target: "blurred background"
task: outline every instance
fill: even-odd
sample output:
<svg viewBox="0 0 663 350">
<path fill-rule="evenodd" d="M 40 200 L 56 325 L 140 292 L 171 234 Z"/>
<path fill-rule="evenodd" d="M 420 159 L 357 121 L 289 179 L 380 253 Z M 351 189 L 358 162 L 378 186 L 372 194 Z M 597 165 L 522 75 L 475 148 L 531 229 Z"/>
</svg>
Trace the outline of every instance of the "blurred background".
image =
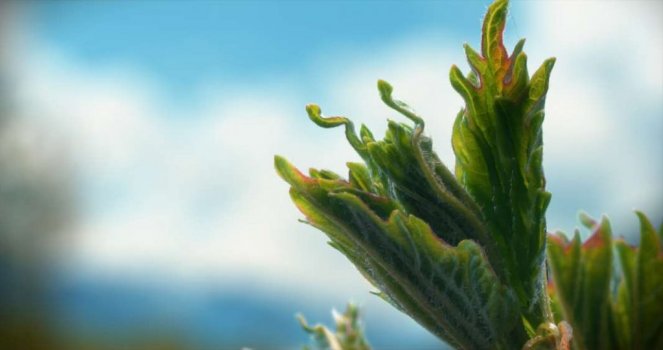
<svg viewBox="0 0 663 350">
<path fill-rule="evenodd" d="M 300 168 L 319 167 L 345 173 L 344 162 L 357 159 L 339 130 L 322 130 L 308 121 L 303 105 L 316 101 L 327 114 L 343 114 L 383 134 L 387 118 L 404 120 L 380 103 L 375 84 L 379 77 L 393 83 L 397 95 L 425 115 L 439 155 L 452 168 L 451 122 L 463 103 L 448 83 L 447 73 L 454 62 L 467 71 L 461 43 L 479 47 L 481 17 L 490 1 L 291 2 L 157 1 L 0 1 L 0 349 L 293 349 L 309 342 L 293 317 L 300 311 L 312 322 L 331 323 L 329 311 L 353 300 L 363 307 L 368 337 L 376 349 L 440 349 L 443 345 L 413 322 L 368 292 L 373 289 L 342 256 L 328 247 L 322 234 L 296 221 L 301 216 L 289 201 L 286 184 L 277 177 L 272 167 L 274 153 L 285 155 Z M 548 213 L 549 230 L 573 231 L 580 208 L 595 216 L 608 214 L 616 233 L 637 242 L 636 208 L 647 212 L 656 224 L 663 218 L 663 3 L 654 1 L 513 2 L 505 36 L 509 49 L 520 37 L 526 37 L 531 72 L 548 56 L 557 56 L 544 126 L 545 168 L 553 198 Z"/>
</svg>

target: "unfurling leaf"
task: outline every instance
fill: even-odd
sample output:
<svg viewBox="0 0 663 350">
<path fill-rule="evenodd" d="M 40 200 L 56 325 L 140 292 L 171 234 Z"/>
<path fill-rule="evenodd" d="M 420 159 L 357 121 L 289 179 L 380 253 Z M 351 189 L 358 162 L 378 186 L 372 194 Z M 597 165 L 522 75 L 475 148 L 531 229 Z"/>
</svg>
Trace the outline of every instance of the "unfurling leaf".
<svg viewBox="0 0 663 350">
<path fill-rule="evenodd" d="M 571 339 L 564 325 L 554 326 L 545 287 L 545 212 L 550 196 L 546 191 L 541 162 L 542 158 L 541 126 L 546 92 L 553 60 L 549 60 L 530 78 L 522 50 L 524 41 L 519 42 L 509 57 L 502 40 L 508 2 L 499 0 L 490 6 L 484 20 L 481 53 L 464 47 L 473 73 L 466 79 L 455 65 L 451 71 L 451 83 L 465 99 L 466 106 L 457 117 L 453 130 L 453 146 L 457 159 L 455 175 L 444 165 L 434 151 L 431 139 L 424 134 L 425 121 L 405 103 L 394 98 L 392 86 L 380 79 L 378 89 L 384 103 L 410 120 L 411 124 L 390 121 L 384 138 L 378 141 L 365 125 L 357 135 L 353 122 L 345 117 L 325 117 L 317 105 L 306 107 L 310 120 L 323 128 L 344 127 L 347 140 L 365 162 L 348 164 L 349 172 L 347 180 L 328 171 L 312 169 L 307 177 L 280 156 L 275 157 L 275 166 L 281 177 L 290 184 L 291 198 L 310 224 L 326 233 L 332 246 L 344 254 L 379 291 L 379 295 L 442 339 L 460 349 L 521 349 L 531 337 L 530 348 L 560 348 Z"/>
<path fill-rule="evenodd" d="M 280 174 L 291 186 L 291 198 L 305 215 L 309 223 L 325 232 L 331 240 L 330 244 L 348 257 L 369 281 L 382 291 L 380 295 L 399 309 L 408 314 L 433 333 L 452 344 L 469 349 L 488 349 L 500 344 L 502 348 L 509 348 L 510 339 L 505 335 L 517 328 L 516 302 L 513 293 L 500 283 L 490 266 L 480 246 L 470 240 L 463 240 L 454 248 L 438 237 L 425 222 L 411 214 L 405 214 L 392 199 L 363 191 L 344 180 L 305 176 L 282 158 L 276 157 L 276 167 Z M 320 174 L 316 170 L 310 174 Z"/>
<path fill-rule="evenodd" d="M 543 111 L 550 74 L 555 59 L 546 60 L 530 79 L 527 71 L 526 56 L 522 51 L 524 40 L 520 41 L 509 56 L 503 44 L 502 35 L 506 19 L 507 1 L 495 1 L 490 7 L 484 20 L 481 55 L 465 44 L 465 50 L 473 73 L 467 79 L 456 66 L 452 67 L 450 77 L 452 85 L 464 98 L 466 105 L 456 118 L 453 133 L 453 146 L 456 157 L 456 177 L 480 207 L 481 216 L 488 227 L 489 238 L 481 241 L 490 255 L 490 260 L 497 269 L 503 281 L 514 287 L 527 320 L 533 328 L 550 318 L 545 291 L 543 262 L 545 255 L 545 212 L 551 195 L 546 191 L 542 165 L 542 131 Z"/>
</svg>

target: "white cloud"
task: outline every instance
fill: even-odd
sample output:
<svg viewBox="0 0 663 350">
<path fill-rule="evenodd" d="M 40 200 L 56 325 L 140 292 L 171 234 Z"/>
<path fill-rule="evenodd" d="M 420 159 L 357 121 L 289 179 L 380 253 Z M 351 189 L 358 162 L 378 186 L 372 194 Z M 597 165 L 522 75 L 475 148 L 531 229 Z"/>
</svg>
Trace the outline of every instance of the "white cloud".
<svg viewBox="0 0 663 350">
<path fill-rule="evenodd" d="M 550 189 L 555 189 L 550 210 L 553 226 L 569 230 L 575 225 L 569 219 L 580 209 L 590 210 L 592 215 L 609 214 L 618 233 L 635 234 L 635 218 L 631 211 L 636 208 L 644 210 L 660 221 L 663 202 L 663 187 L 658 176 L 663 170 L 663 142 L 661 136 L 663 132 L 663 60 L 663 3 L 648 1 L 611 2 L 585 1 L 581 2 L 527 2 L 527 33 L 531 63 L 539 62 L 545 57 L 555 55 L 557 59 L 547 103 L 547 115 L 544 125 L 545 159 Z"/>
<path fill-rule="evenodd" d="M 223 284 L 230 280 L 255 281 L 278 289 L 294 291 L 304 284 L 335 286 L 334 290 L 326 289 L 329 296 L 339 291 L 366 290 L 366 284 L 350 265 L 341 263 L 344 259 L 326 246 L 324 237 L 296 221 L 301 216 L 289 201 L 286 184 L 275 174 L 272 157 L 276 152 L 285 154 L 304 169 L 320 160 L 320 154 L 325 154 L 325 161 L 340 171 L 350 152 L 343 139 L 330 134 L 331 143 L 315 148 L 315 126 L 312 135 L 302 134 L 299 121 L 306 123 L 303 106 L 290 105 L 292 99 L 284 89 L 277 94 L 267 88 L 245 91 L 205 91 L 206 98 L 199 108 L 185 112 L 196 117 L 187 119 L 163 108 L 155 87 L 117 67 L 97 70 L 81 70 L 75 61 L 42 46 L 24 53 L 26 58 L 15 72 L 16 92 L 21 114 L 36 121 L 51 133 L 66 140 L 75 163 L 82 210 L 72 241 L 67 242 L 67 258 L 78 268 L 95 274 L 126 278 L 151 276 L 156 279 Z M 314 268 L 311 261 L 319 261 Z"/>
</svg>

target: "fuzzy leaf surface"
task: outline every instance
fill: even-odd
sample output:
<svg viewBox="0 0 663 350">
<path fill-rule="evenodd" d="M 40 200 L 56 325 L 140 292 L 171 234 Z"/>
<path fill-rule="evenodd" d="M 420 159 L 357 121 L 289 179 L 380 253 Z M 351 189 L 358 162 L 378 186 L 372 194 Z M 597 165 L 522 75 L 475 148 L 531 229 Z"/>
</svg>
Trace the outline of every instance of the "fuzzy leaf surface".
<svg viewBox="0 0 663 350">
<path fill-rule="evenodd" d="M 551 196 L 546 190 L 542 164 L 542 131 L 543 111 L 550 74 L 555 59 L 549 59 L 530 77 L 527 70 L 527 57 L 522 51 L 524 40 L 519 41 L 510 56 L 504 46 L 502 37 L 506 19 L 508 0 L 497 0 L 490 6 L 484 20 L 480 54 L 466 44 L 465 51 L 472 71 L 466 78 L 456 65 L 451 68 L 450 77 L 452 86 L 464 99 L 466 106 L 459 112 L 454 125 L 452 143 L 456 158 L 456 177 L 480 207 L 481 216 L 488 226 L 489 239 L 481 241 L 490 253 L 490 260 L 497 268 L 501 278 L 516 289 L 521 308 L 532 327 L 552 318 L 547 307 L 543 262 L 545 257 L 546 233 L 545 211 Z"/>
<path fill-rule="evenodd" d="M 318 105 L 307 105 L 308 118 L 322 128 L 344 127 L 347 141 L 363 159 L 363 163 L 349 163 L 347 180 L 326 170 L 311 170 L 306 177 L 281 157 L 276 158 L 277 172 L 291 185 L 290 196 L 309 223 L 326 233 L 332 246 L 344 254 L 379 291 L 378 295 L 454 346 L 467 349 L 521 348 L 527 342 L 531 349 L 567 344 L 571 335 L 555 325 L 545 289 L 545 212 L 550 196 L 546 191 L 542 167 L 541 123 L 550 70 L 554 61 L 549 59 L 532 77 L 528 74 L 522 40 L 517 44 L 511 55 L 507 55 L 502 39 L 508 1 L 497 0 L 489 8 L 484 20 L 481 55 L 466 45 L 466 53 L 473 71 L 466 79 L 456 66 L 451 70 L 451 83 L 467 102 L 453 126 L 452 144 L 457 158 L 455 173 L 451 172 L 434 152 L 432 142 L 424 133 L 425 121 L 405 103 L 393 98 L 391 85 L 378 81 L 378 89 L 385 104 L 410 120 L 414 125 L 390 121 L 384 138 L 378 141 L 365 125 L 357 133 L 351 120 L 340 116 L 324 117 Z"/>
<path fill-rule="evenodd" d="M 439 238 L 424 221 L 414 215 L 406 214 L 388 197 L 381 197 L 354 187 L 344 180 L 320 177 L 320 172 L 312 171 L 313 177 L 305 176 L 282 158 L 276 158 L 276 167 L 280 174 L 291 186 L 291 196 L 309 223 L 325 232 L 331 240 L 330 244 L 347 256 L 370 281 L 383 293 L 383 297 L 441 338 L 460 348 L 471 349 L 510 348 L 512 340 L 505 336 L 515 328 L 518 319 L 514 308 L 516 304 L 513 292 L 501 283 L 490 266 L 481 247 L 472 240 L 462 240 L 455 248 Z"/>
</svg>

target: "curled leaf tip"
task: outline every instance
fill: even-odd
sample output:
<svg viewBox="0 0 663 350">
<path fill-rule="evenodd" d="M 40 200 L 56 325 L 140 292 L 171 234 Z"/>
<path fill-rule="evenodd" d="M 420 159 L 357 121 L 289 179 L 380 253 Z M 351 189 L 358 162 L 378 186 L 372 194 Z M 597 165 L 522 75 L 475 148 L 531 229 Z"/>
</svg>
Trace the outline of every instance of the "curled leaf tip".
<svg viewBox="0 0 663 350">
<path fill-rule="evenodd" d="M 316 104 L 307 104 L 305 108 L 306 108 L 306 111 L 310 114 L 319 115 L 321 112 L 321 108 Z M 300 316 L 302 315 L 297 315 Z"/>
<path fill-rule="evenodd" d="M 351 145 L 360 155 L 364 155 L 363 149 L 365 148 L 360 138 L 355 133 L 353 122 L 347 118 L 339 116 L 328 117 L 324 117 L 319 106 L 314 104 L 310 104 L 306 106 L 306 110 L 310 119 L 317 125 L 324 128 L 333 128 L 341 125 L 345 125 L 345 130 L 346 138 Z"/>
<path fill-rule="evenodd" d="M 306 110 L 310 119 L 317 125 L 324 128 L 332 128 L 341 125 L 349 123 L 349 119 L 342 117 L 323 117 L 322 114 L 321 109 L 318 105 L 312 104 L 306 105 Z"/>
<path fill-rule="evenodd" d="M 392 97 L 393 87 L 387 82 L 383 80 L 378 80 L 378 89 L 380 93 L 382 101 L 388 106 L 393 109 L 397 111 L 406 117 L 414 122 L 417 126 L 421 126 L 422 129 L 424 124 L 423 119 L 419 116 L 405 103 Z"/>
<path fill-rule="evenodd" d="M 393 91 L 393 87 L 386 81 L 381 79 L 377 82 L 378 89 L 383 100 L 386 98 L 390 97 Z"/>
</svg>

